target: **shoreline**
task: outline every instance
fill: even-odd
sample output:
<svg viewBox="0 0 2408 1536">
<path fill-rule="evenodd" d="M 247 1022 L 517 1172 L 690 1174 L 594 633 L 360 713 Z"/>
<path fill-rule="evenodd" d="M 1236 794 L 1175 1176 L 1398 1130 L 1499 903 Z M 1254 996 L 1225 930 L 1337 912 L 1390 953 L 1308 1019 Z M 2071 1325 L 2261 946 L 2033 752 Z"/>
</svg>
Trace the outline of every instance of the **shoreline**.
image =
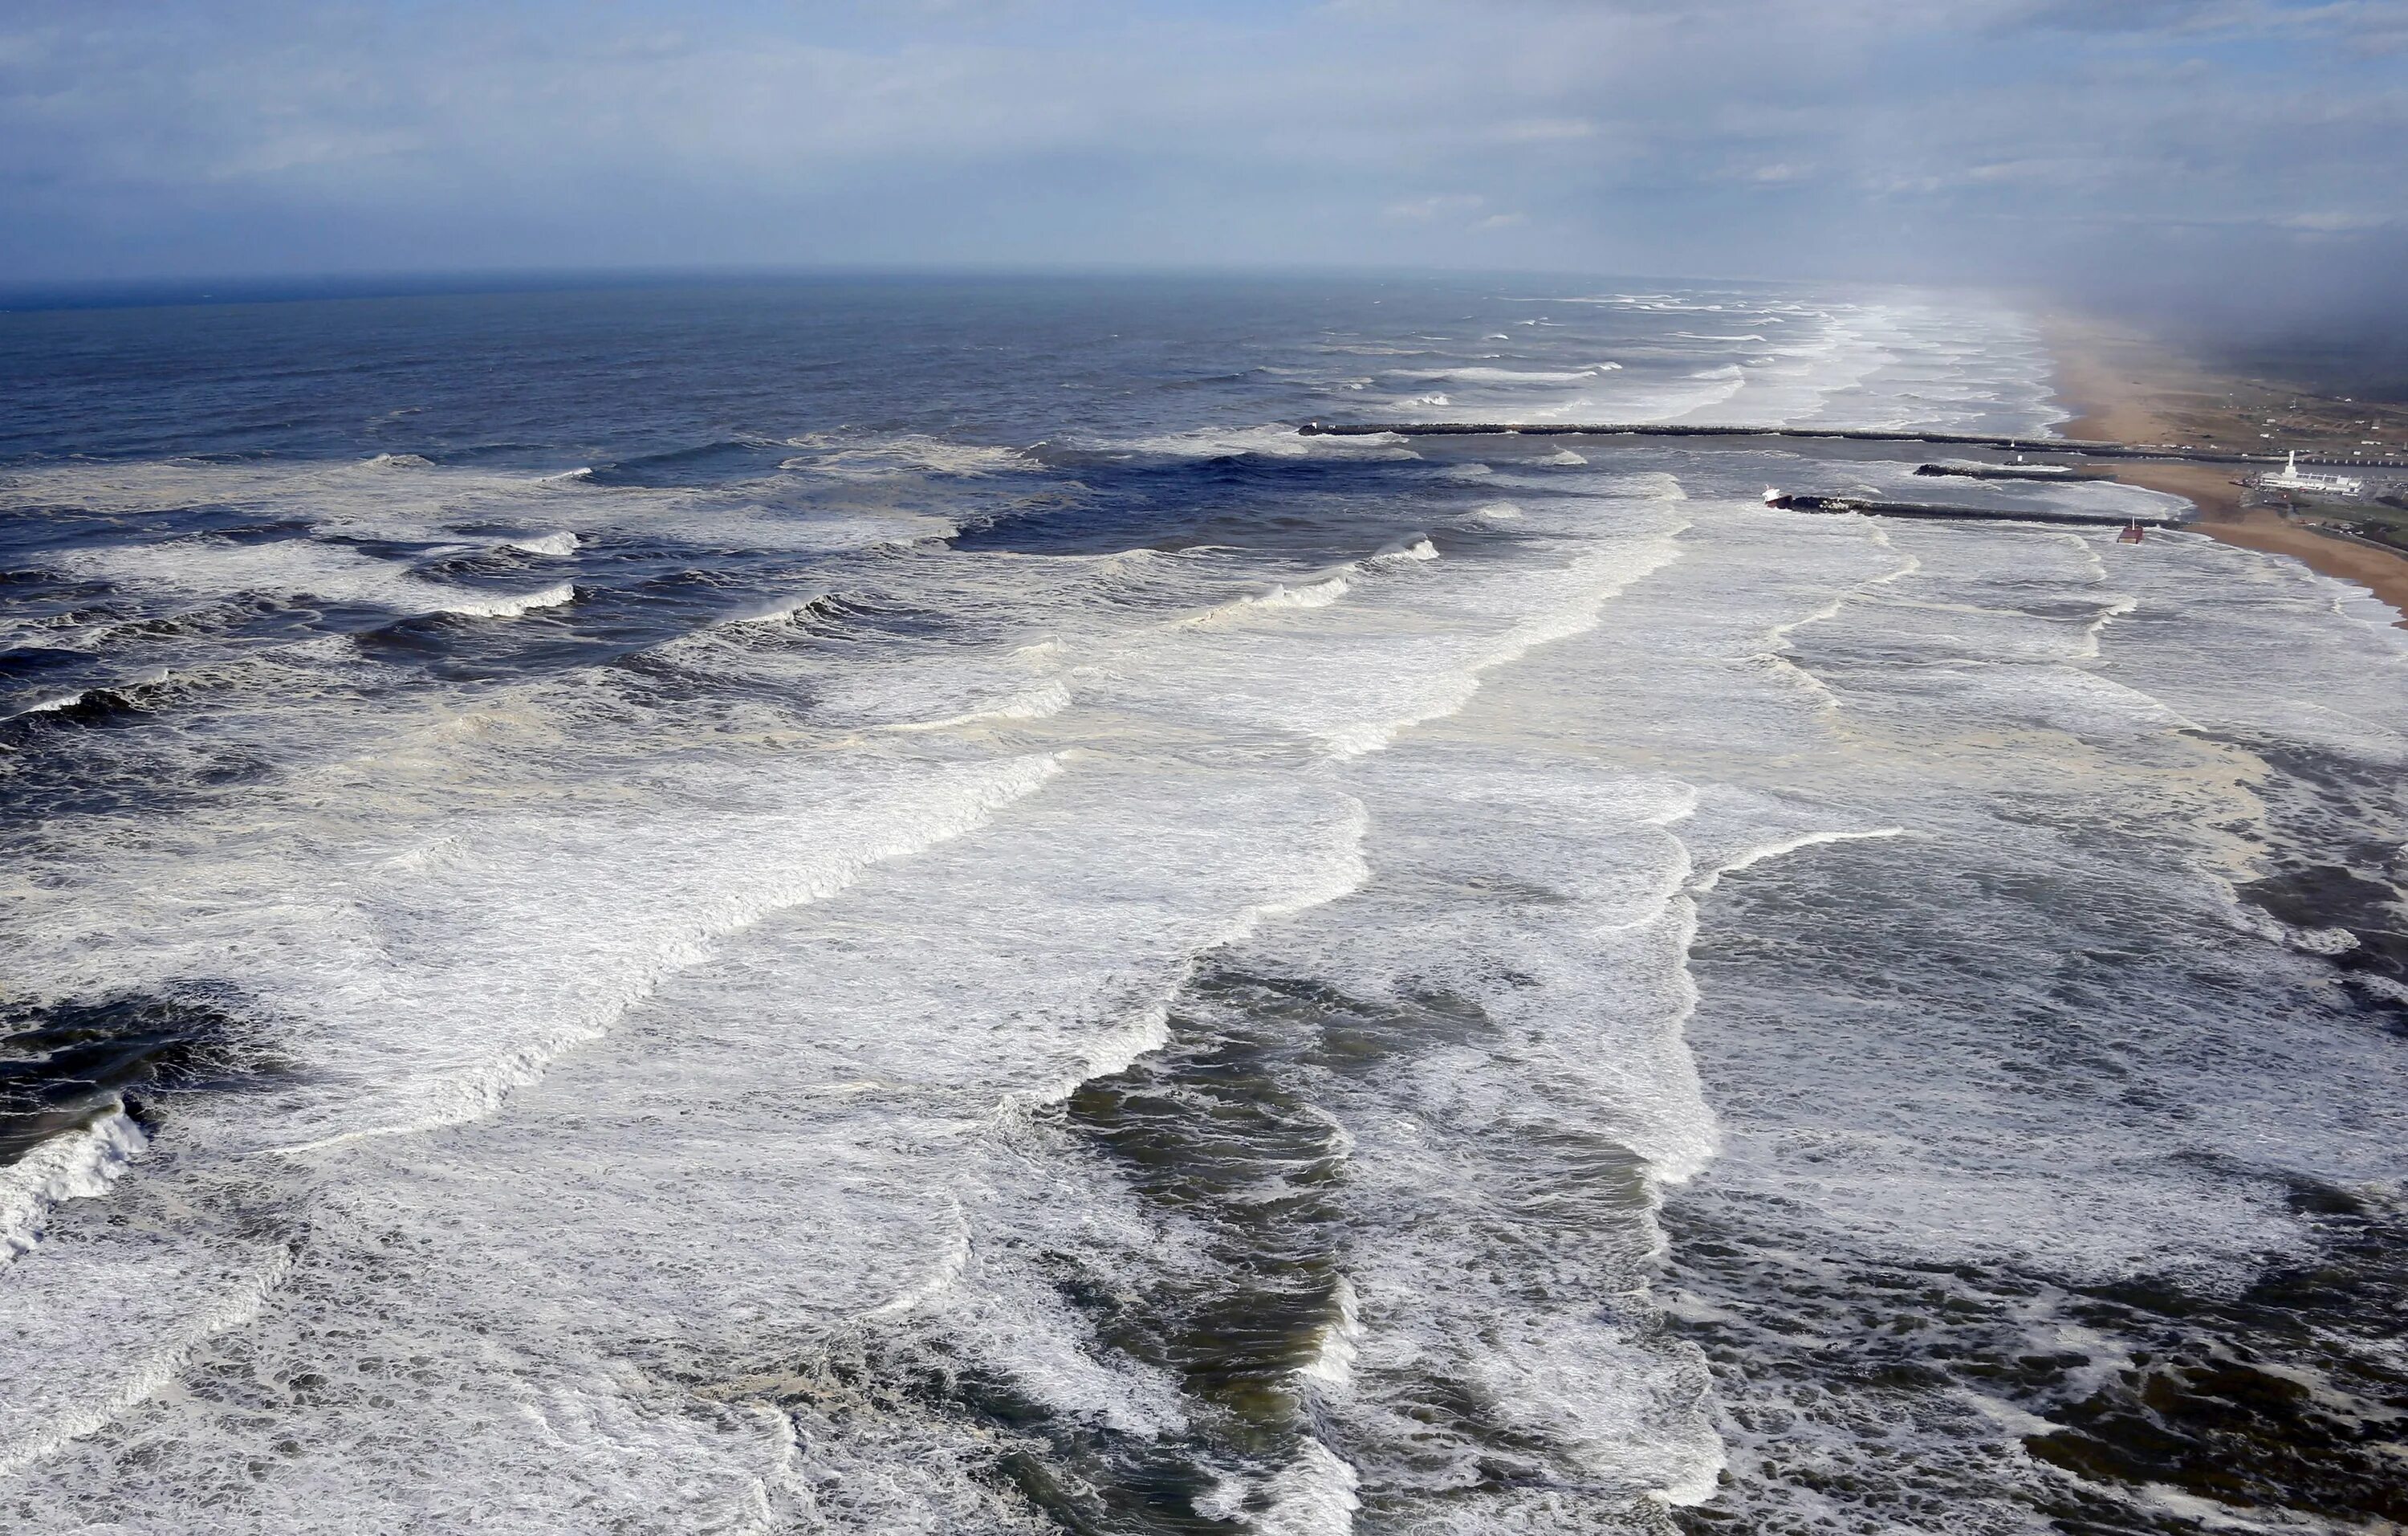
<svg viewBox="0 0 2408 1536">
<path fill-rule="evenodd" d="M 2168 418 L 2169 396 L 2221 394 L 2219 382 L 2138 334 L 2091 321 L 2056 314 L 2042 319 L 2042 332 L 2056 362 L 2055 393 L 2069 415 L 2058 429 L 2069 438 L 2154 443 L 2180 440 L 2185 430 Z M 2114 480 L 2186 497 L 2198 507 L 2201 517 L 2189 527 L 2228 544 L 2296 559 L 2313 571 L 2357 584 L 2396 610 L 2395 627 L 2408 628 L 2408 555 L 2323 534 L 2266 509 L 2244 507 L 2230 467 L 2178 463 L 2117 464 L 2111 467 Z"/>
</svg>

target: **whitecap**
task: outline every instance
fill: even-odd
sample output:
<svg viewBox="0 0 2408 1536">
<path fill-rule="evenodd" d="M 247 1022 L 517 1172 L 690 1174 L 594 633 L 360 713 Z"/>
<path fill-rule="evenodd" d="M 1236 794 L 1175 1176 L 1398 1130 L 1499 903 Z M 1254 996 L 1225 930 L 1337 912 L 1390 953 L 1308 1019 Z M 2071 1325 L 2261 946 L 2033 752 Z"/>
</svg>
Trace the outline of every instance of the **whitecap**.
<svg viewBox="0 0 2408 1536">
<path fill-rule="evenodd" d="M 149 1138 L 118 1103 L 79 1128 L 43 1141 L 0 1170 L 0 1265 L 22 1256 L 40 1244 L 50 1207 L 60 1201 L 101 1196 L 148 1147 Z"/>
<path fill-rule="evenodd" d="M 0 720 L 22 718 L 27 716 L 68 710 L 79 704 L 86 698 L 89 691 L 79 691 L 76 693 L 58 696 L 33 703 L 6 716 L 0 716 Z"/>
<path fill-rule="evenodd" d="M 461 616 L 499 618 L 514 617 L 537 610 L 567 605 L 575 600 L 576 589 L 573 583 L 562 582 L 535 592 L 523 594 L 464 595 L 451 598 L 433 611 Z"/>
</svg>

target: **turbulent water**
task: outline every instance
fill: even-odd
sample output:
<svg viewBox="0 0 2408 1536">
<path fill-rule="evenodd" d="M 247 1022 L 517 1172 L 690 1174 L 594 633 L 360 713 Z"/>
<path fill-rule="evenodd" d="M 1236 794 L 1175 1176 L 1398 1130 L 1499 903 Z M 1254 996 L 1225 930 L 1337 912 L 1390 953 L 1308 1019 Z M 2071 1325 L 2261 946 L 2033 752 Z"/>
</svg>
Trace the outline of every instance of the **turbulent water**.
<svg viewBox="0 0 2408 1536">
<path fill-rule="evenodd" d="M 801 282 L 0 316 L 5 967 L 0 1002 L 0 1526 L 13 1531 L 1701 1532 L 2354 1530 L 2408 1519 L 2408 1199 L 2407 648 L 2372 602 L 2289 564 L 2181 533 L 1888 523 L 1767 510 L 1761 489 L 1904 491 L 1911 453 L 1636 438 L 1300 438 L 1306 418 L 1608 419 L 2042 431 L 2055 419 L 2045 356 L 2016 315 L 1933 296 L 1427 282 Z M 1950 499 L 2154 513 L 2163 499 L 2115 486 L 1951 481 Z"/>
</svg>

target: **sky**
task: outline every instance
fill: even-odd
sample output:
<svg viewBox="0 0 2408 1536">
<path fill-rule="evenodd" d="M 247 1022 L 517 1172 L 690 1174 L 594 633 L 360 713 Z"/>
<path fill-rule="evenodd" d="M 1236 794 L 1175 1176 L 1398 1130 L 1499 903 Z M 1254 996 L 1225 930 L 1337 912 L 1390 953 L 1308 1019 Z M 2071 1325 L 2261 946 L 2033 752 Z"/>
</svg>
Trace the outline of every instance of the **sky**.
<svg viewBox="0 0 2408 1536">
<path fill-rule="evenodd" d="M 1718 277 L 1829 277 L 2380 299 L 2408 292 L 2408 0 L 0 0 L 0 285 L 253 275 L 686 266 L 1432 266 Z"/>
</svg>

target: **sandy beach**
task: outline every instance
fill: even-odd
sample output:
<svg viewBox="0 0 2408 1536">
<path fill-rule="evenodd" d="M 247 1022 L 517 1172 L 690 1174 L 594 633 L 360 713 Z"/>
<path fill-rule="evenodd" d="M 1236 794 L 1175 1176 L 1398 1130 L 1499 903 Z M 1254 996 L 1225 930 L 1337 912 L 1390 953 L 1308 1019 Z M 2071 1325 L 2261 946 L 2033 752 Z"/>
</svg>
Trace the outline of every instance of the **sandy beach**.
<svg viewBox="0 0 2408 1536">
<path fill-rule="evenodd" d="M 2147 443 L 2221 442 L 2259 450 L 2258 413 L 2279 391 L 2207 372 L 2149 337 L 2086 317 L 2052 316 L 2044 326 L 2058 365 L 2057 391 L 2073 416 L 2062 426 L 2068 437 Z M 2243 507 L 2237 467 L 2168 463 L 2116 466 L 2116 480 L 2186 496 L 2201 510 L 2199 530 L 2229 544 L 2295 557 L 2313 570 L 2360 584 L 2401 613 L 2401 626 L 2408 628 L 2408 557 L 2317 531 L 2267 509 Z M 2319 401 L 2318 405 L 2392 417 L 2402 415 L 2401 408 Z"/>
</svg>

